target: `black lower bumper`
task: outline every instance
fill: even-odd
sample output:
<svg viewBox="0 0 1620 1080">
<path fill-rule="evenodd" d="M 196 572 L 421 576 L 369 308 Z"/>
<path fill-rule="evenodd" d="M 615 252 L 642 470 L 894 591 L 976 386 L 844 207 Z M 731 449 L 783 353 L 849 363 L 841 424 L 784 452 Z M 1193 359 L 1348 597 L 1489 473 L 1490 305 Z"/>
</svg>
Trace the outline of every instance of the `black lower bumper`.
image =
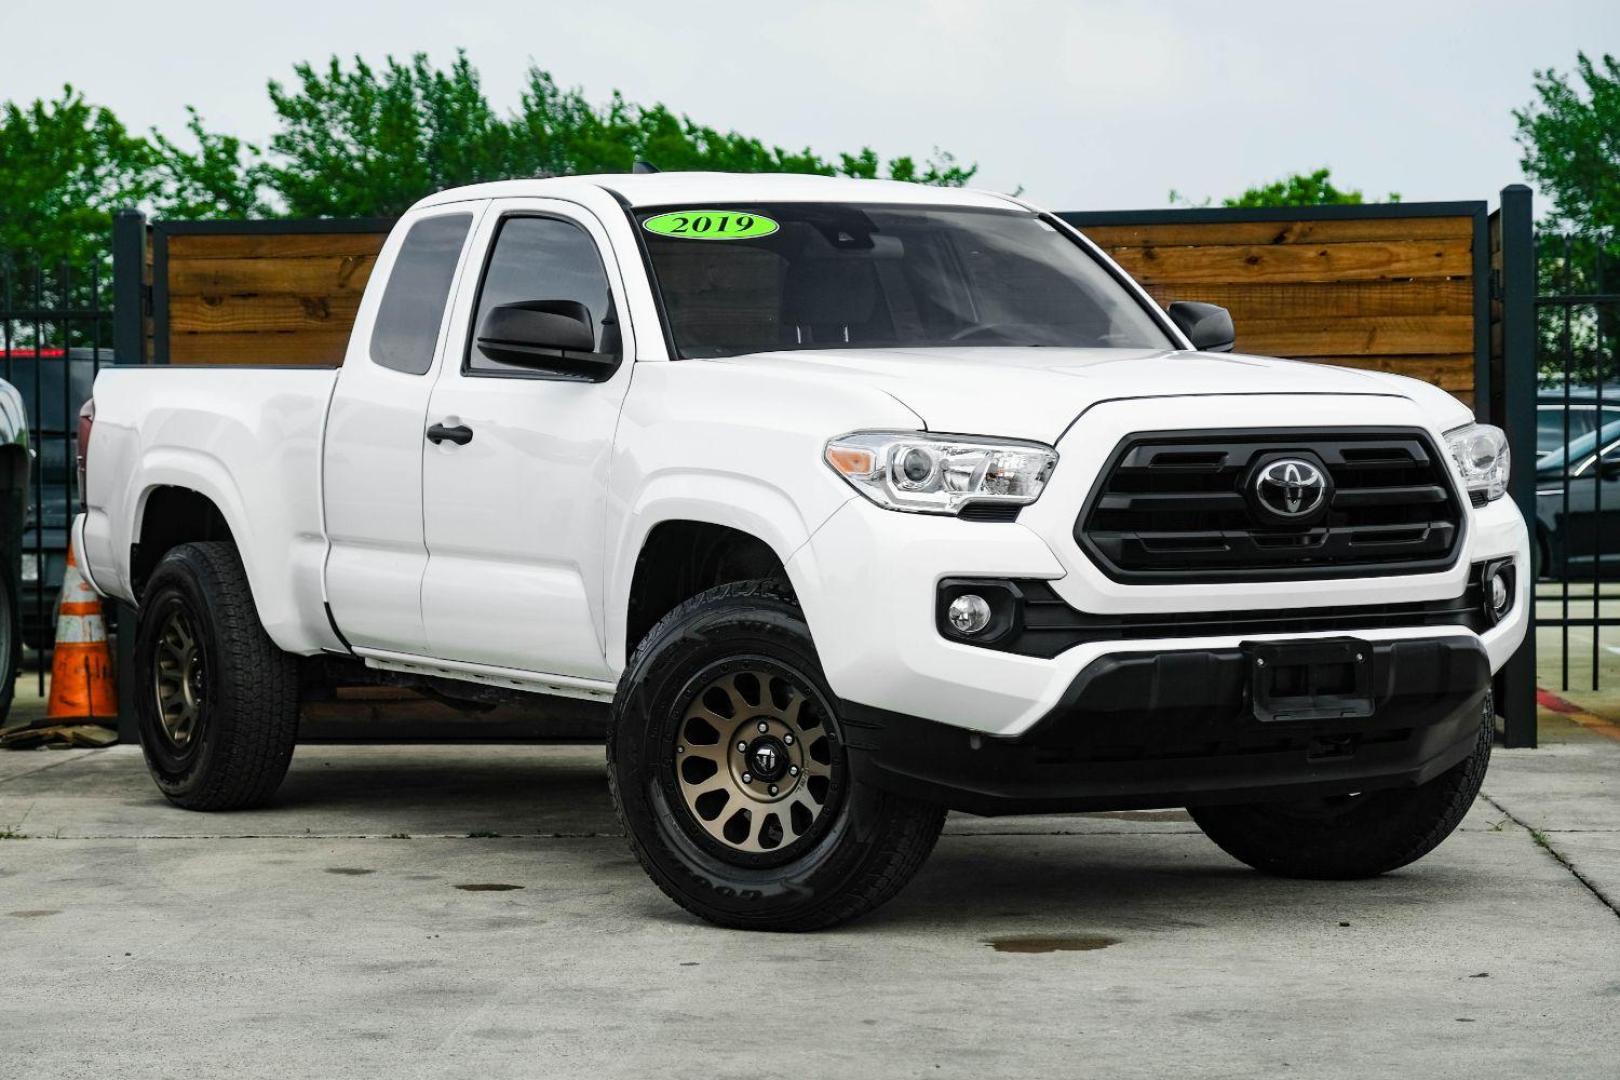
<svg viewBox="0 0 1620 1080">
<path fill-rule="evenodd" d="M 1275 708 L 1267 685 L 1257 696 L 1255 663 L 1274 645 L 1249 645 L 1226 649 L 1125 653 L 1099 658 L 1081 671 L 1057 706 L 1021 737 L 996 738 L 926 719 L 845 702 L 842 714 L 852 767 L 864 780 L 890 790 L 982 815 L 1183 806 L 1305 798 L 1425 783 L 1467 756 L 1476 742 L 1490 684 L 1489 660 L 1476 637 L 1451 636 L 1353 645 L 1364 648 L 1367 669 L 1356 688 L 1360 704 L 1327 716 Z"/>
</svg>

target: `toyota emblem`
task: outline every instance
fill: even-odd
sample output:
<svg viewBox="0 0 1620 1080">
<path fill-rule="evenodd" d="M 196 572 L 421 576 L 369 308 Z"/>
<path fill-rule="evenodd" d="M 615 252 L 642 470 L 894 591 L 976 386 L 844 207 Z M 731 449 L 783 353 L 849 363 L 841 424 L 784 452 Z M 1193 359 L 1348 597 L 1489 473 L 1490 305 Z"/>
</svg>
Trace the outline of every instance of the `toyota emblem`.
<svg viewBox="0 0 1620 1080">
<path fill-rule="evenodd" d="M 1269 462 L 1257 472 L 1253 481 L 1253 494 L 1260 507 L 1281 519 L 1297 520 L 1309 517 L 1323 505 L 1328 491 L 1328 485 L 1321 469 L 1311 462 L 1296 458 L 1288 458 Z"/>
</svg>

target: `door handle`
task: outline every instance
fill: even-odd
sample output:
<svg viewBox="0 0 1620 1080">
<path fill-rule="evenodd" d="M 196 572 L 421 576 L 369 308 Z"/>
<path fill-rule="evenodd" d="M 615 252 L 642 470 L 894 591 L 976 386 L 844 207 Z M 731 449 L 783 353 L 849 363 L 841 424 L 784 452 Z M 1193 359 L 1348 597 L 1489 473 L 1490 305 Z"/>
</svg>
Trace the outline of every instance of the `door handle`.
<svg viewBox="0 0 1620 1080">
<path fill-rule="evenodd" d="M 441 423 L 435 423 L 428 428 L 426 434 L 427 439 L 437 445 L 446 440 L 453 442 L 459 445 L 465 445 L 471 442 L 473 437 L 473 429 L 463 424 L 448 427 Z"/>
</svg>

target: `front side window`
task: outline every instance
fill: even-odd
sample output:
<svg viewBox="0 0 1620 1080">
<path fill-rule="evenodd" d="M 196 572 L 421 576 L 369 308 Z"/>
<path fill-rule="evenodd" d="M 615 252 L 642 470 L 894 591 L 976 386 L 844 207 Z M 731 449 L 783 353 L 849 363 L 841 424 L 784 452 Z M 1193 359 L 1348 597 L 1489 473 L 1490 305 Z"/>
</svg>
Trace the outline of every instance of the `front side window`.
<svg viewBox="0 0 1620 1080">
<path fill-rule="evenodd" d="M 381 366 L 413 375 L 424 375 L 430 369 L 455 272 L 473 218 L 468 214 L 452 214 L 421 219 L 410 228 L 391 272 L 372 331 L 371 358 Z"/>
<path fill-rule="evenodd" d="M 680 358 L 718 357 L 786 349 L 989 347 L 1175 348 L 1173 340 L 1138 300 L 1074 239 L 1030 211 L 931 207 L 800 203 L 637 211 L 677 353 Z"/>
<path fill-rule="evenodd" d="M 514 216 L 501 223 L 478 296 L 471 337 L 475 338 L 492 309 L 507 304 L 543 302 L 580 304 L 595 339 L 594 352 L 616 356 L 621 346 L 609 282 L 594 241 L 585 230 L 568 221 L 548 217 Z M 474 345 L 467 351 L 466 368 L 469 372 L 504 373 L 527 372 L 532 370 L 491 358 Z"/>
</svg>

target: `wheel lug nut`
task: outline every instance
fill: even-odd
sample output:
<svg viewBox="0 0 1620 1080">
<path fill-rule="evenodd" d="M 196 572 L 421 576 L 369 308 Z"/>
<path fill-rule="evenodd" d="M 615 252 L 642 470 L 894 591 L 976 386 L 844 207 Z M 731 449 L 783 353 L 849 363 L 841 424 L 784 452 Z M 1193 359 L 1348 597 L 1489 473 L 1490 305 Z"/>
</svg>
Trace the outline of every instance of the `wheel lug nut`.
<svg viewBox="0 0 1620 1080">
<path fill-rule="evenodd" d="M 746 784 L 752 783 L 752 778 L 751 774 L 745 772 L 742 776 L 742 782 Z"/>
<path fill-rule="evenodd" d="M 769 785 L 769 794 L 773 796 L 778 795 L 778 789 L 777 785 Z"/>
<path fill-rule="evenodd" d="M 789 773 L 791 776 L 795 776 L 799 775 L 800 769 L 796 764 L 789 767 Z"/>
<path fill-rule="evenodd" d="M 784 734 L 783 739 L 785 745 L 792 745 L 794 741 L 792 734 Z"/>
<path fill-rule="evenodd" d="M 768 731 L 768 724 L 764 721 L 760 721 L 757 726 L 758 732 L 764 733 Z"/>
<path fill-rule="evenodd" d="M 678 754 L 684 754 L 686 751 L 686 747 L 683 745 L 678 745 L 677 750 Z"/>
<path fill-rule="evenodd" d="M 739 741 L 737 745 L 737 749 L 739 753 L 746 753 L 748 744 L 744 741 Z"/>
</svg>

